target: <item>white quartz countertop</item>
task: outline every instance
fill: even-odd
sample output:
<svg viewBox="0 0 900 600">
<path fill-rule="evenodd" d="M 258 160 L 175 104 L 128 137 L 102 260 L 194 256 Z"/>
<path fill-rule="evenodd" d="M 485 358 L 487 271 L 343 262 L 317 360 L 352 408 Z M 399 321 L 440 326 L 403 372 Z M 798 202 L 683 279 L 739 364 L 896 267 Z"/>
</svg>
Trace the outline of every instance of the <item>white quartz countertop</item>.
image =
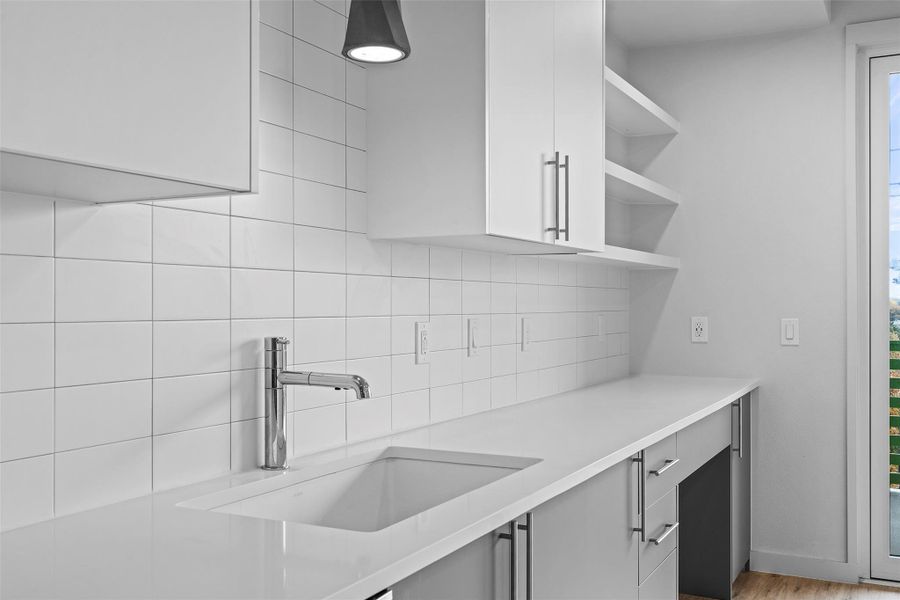
<svg viewBox="0 0 900 600">
<path fill-rule="evenodd" d="M 282 475 L 259 471 L 237 474 L 9 531 L 0 536 L 0 598 L 221 598 L 364 599 L 447 555 L 661 439 L 709 415 L 759 386 L 757 380 L 663 376 L 637 376 L 483 413 L 314 455 L 291 462 L 292 470 L 390 446 L 399 446 L 539 458 L 540 462 L 380 531 L 360 532 L 260 519 L 176 506 L 179 502 L 256 480 Z"/>
</svg>

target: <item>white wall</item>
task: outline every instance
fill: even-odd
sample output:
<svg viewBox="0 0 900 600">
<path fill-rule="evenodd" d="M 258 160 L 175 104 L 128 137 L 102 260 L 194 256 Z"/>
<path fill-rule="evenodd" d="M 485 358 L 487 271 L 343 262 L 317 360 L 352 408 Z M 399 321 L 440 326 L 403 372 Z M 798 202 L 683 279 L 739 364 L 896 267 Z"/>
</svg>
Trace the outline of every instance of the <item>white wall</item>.
<svg viewBox="0 0 900 600">
<path fill-rule="evenodd" d="M 297 368 L 360 373 L 370 381 L 374 398 L 362 401 L 331 389 L 289 388 L 288 437 L 292 454 L 301 454 L 527 400 L 628 373 L 628 275 L 622 270 L 527 257 L 521 258 L 371 241 L 366 238 L 365 167 L 365 71 L 338 56 L 345 26 L 344 2 L 265 1 L 261 13 L 261 192 L 260 196 L 102 206 L 40 201 L 3 194 L 0 207 L 0 528 L 4 529 L 259 465 L 262 446 L 261 338 L 276 335 L 290 336 L 289 359 Z M 414 321 L 431 321 L 431 365 L 413 364 Z M 466 319 L 478 318 L 485 347 L 470 359 L 463 349 Z M 516 345 L 519 317 L 532 316 L 536 342 L 526 354 Z M 606 315 L 604 336 L 597 333 L 597 315 Z"/>
<path fill-rule="evenodd" d="M 844 562 L 847 557 L 846 471 L 844 115 L 843 34 L 846 23 L 900 16 L 900 4 L 891 2 L 834 2 L 831 26 L 805 32 L 633 52 L 628 58 L 629 74 L 634 83 L 682 121 L 682 133 L 655 157 L 650 143 L 635 150 L 648 175 L 685 194 L 659 244 L 659 251 L 682 256 L 682 268 L 675 277 L 632 276 L 632 371 L 761 377 L 762 382 L 755 422 L 752 550 L 791 562 L 793 556 Z M 798 316 L 801 324 L 801 346 L 784 348 L 779 343 L 779 319 Z M 706 314 L 710 320 L 710 341 L 708 345 L 689 344 L 689 317 Z"/>
</svg>

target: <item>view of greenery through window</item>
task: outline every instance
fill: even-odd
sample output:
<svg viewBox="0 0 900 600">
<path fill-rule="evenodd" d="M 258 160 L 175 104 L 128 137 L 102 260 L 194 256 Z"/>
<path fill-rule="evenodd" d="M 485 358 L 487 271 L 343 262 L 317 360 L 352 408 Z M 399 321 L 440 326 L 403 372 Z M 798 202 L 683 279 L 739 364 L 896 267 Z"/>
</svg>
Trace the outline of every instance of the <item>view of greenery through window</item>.
<svg viewBox="0 0 900 600">
<path fill-rule="evenodd" d="M 900 490 L 900 74 L 891 74 L 889 88 L 890 98 L 890 152 L 889 175 L 890 226 L 889 243 L 890 272 L 889 291 L 891 339 L 890 344 L 890 448 L 890 488 Z M 892 521 L 894 521 L 894 504 L 898 503 L 892 495 L 891 505 Z M 896 554 L 896 550 L 892 540 L 892 554 Z"/>
</svg>

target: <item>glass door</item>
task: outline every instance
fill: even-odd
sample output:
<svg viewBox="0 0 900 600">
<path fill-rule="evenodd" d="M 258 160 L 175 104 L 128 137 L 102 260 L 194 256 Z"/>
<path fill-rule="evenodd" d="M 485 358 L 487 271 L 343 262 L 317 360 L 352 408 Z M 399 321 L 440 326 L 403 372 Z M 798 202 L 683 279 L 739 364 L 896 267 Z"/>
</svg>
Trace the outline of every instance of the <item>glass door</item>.
<svg viewBox="0 0 900 600">
<path fill-rule="evenodd" d="M 869 140 L 870 176 L 869 184 L 871 227 L 871 379 L 871 567 L 872 577 L 900 581 L 900 55 L 872 58 L 870 64 Z"/>
</svg>

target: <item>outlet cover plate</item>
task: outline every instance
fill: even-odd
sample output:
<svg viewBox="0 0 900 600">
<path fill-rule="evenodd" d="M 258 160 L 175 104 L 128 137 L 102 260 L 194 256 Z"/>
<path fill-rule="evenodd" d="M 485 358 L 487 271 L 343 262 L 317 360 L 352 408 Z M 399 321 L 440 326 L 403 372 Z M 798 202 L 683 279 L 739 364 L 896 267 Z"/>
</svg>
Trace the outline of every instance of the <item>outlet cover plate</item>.
<svg viewBox="0 0 900 600">
<path fill-rule="evenodd" d="M 415 322 L 415 364 L 424 364 L 429 362 L 430 351 L 429 340 L 430 324 L 427 322 Z"/>
<path fill-rule="evenodd" d="M 700 316 L 700 317 L 691 317 L 691 343 L 708 343 L 709 328 L 708 317 Z"/>
</svg>

